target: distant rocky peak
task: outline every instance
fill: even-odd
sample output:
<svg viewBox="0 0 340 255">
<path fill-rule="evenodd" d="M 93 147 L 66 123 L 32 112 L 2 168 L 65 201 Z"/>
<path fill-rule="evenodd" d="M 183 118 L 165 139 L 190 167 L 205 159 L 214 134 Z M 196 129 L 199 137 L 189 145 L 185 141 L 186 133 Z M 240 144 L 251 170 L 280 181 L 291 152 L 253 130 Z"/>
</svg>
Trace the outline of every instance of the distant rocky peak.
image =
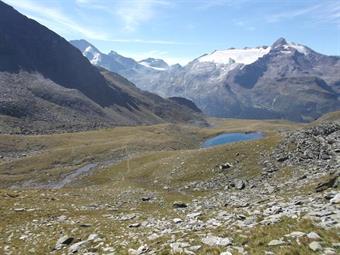
<svg viewBox="0 0 340 255">
<path fill-rule="evenodd" d="M 112 50 L 107 54 L 113 56 L 118 56 L 119 54 L 115 51 Z"/>
<path fill-rule="evenodd" d="M 273 43 L 272 48 L 275 48 L 280 47 L 284 45 L 287 45 L 288 44 L 285 38 L 282 37 L 280 38 Z"/>
<path fill-rule="evenodd" d="M 156 67 L 168 67 L 168 65 L 164 60 L 160 59 L 151 58 L 148 58 L 143 60 L 139 61 L 141 62 L 145 62 L 150 64 L 151 66 Z"/>
<path fill-rule="evenodd" d="M 139 64 L 144 65 L 144 66 L 159 70 L 165 70 L 169 68 L 169 66 L 165 61 L 161 59 L 151 58 L 146 58 L 148 59 L 144 59 L 140 61 L 139 60 Z"/>
<path fill-rule="evenodd" d="M 82 52 L 83 52 L 89 47 L 90 47 L 95 51 L 99 52 L 99 50 L 97 48 L 87 41 L 83 39 L 79 39 L 81 40 L 71 40 L 70 43 L 77 48 Z"/>
<path fill-rule="evenodd" d="M 290 42 L 283 38 L 279 38 L 272 46 L 271 48 L 274 50 L 277 50 L 285 54 L 298 52 L 302 54 L 306 55 L 311 52 L 310 51 L 309 48 L 301 44 Z"/>
</svg>

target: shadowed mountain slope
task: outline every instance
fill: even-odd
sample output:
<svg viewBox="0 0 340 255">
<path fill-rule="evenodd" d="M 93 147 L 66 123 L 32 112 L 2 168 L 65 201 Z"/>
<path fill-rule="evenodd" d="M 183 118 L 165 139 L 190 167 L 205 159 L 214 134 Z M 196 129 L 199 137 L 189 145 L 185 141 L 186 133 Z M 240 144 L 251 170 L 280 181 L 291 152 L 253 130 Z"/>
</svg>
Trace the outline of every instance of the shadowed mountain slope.
<svg viewBox="0 0 340 255">
<path fill-rule="evenodd" d="M 48 132 L 52 130 L 75 130 L 118 125 L 153 124 L 167 121 L 172 122 L 185 121 L 196 122 L 196 120 L 204 122 L 203 118 L 189 108 L 151 94 L 135 89 L 133 94 L 127 87 L 134 86 L 127 80 L 116 77 L 108 79 L 82 55 L 80 51 L 54 32 L 41 25 L 37 22 L 24 16 L 11 7 L 0 1 L 0 119 L 1 125 L 0 132 Z"/>
</svg>

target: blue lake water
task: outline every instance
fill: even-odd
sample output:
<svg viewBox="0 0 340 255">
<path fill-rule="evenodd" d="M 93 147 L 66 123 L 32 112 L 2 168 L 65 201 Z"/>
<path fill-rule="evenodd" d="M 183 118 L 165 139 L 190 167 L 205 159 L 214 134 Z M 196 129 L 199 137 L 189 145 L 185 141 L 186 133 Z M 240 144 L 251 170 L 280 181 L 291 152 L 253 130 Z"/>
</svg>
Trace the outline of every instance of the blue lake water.
<svg viewBox="0 0 340 255">
<path fill-rule="evenodd" d="M 263 138 L 263 134 L 260 132 L 252 132 L 250 133 L 227 133 L 218 135 L 214 137 L 208 139 L 201 144 L 201 148 L 206 148 L 213 147 L 219 145 L 231 143 L 238 142 L 242 141 L 255 140 Z"/>
</svg>

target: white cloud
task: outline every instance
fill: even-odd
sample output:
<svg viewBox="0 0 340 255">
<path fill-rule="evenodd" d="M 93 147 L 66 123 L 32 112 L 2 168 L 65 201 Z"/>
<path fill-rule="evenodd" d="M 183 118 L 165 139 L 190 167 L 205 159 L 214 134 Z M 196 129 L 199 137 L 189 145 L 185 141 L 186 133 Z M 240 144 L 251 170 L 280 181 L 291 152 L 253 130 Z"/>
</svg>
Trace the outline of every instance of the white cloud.
<svg viewBox="0 0 340 255">
<path fill-rule="evenodd" d="M 124 29 L 130 32 L 134 31 L 143 23 L 152 20 L 157 14 L 157 13 L 161 7 L 169 6 L 169 2 L 160 0 L 129 0 L 119 3 L 116 13 L 121 19 L 124 23 Z"/>
<path fill-rule="evenodd" d="M 307 14 L 319 8 L 321 6 L 319 5 L 315 5 L 308 8 L 304 8 L 300 9 L 287 11 L 274 14 L 267 17 L 267 21 L 273 23 L 281 21 L 286 19 L 290 19 Z"/>
</svg>

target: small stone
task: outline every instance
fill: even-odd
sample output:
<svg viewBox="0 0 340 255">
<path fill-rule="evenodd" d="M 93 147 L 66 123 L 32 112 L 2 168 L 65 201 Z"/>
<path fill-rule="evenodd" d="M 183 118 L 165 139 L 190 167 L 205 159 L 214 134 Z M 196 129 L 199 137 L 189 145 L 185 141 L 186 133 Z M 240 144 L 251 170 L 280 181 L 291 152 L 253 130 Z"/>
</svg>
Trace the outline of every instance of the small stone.
<svg viewBox="0 0 340 255">
<path fill-rule="evenodd" d="M 200 212 L 195 212 L 190 214 L 189 215 L 188 213 L 187 218 L 193 219 L 198 217 L 202 215 L 202 213 Z"/>
<path fill-rule="evenodd" d="M 306 234 L 304 232 L 296 231 L 293 232 L 289 234 L 285 235 L 286 237 L 295 238 L 299 238 L 304 236 Z"/>
<path fill-rule="evenodd" d="M 314 241 L 309 244 L 309 248 L 314 251 L 318 251 L 322 250 L 322 247 L 320 243 L 315 241 Z"/>
<path fill-rule="evenodd" d="M 90 241 L 94 241 L 99 239 L 99 238 L 98 234 L 94 233 L 92 234 L 90 234 L 87 240 Z"/>
<path fill-rule="evenodd" d="M 219 165 L 219 169 L 221 170 L 225 170 L 231 168 L 232 166 L 233 165 L 227 162 L 226 163 Z"/>
<path fill-rule="evenodd" d="M 330 200 L 331 204 L 340 204 L 340 193 L 338 193 Z"/>
<path fill-rule="evenodd" d="M 331 248 L 327 247 L 329 248 L 325 248 L 323 252 L 324 255 L 336 255 L 337 253 L 337 251 L 335 249 Z"/>
<path fill-rule="evenodd" d="M 67 220 L 67 216 L 63 215 L 62 215 L 58 217 L 57 216 L 57 221 L 60 222 L 65 222 Z"/>
<path fill-rule="evenodd" d="M 179 201 L 175 201 L 173 204 L 173 208 L 186 208 L 187 206 L 187 204 L 183 202 Z"/>
<path fill-rule="evenodd" d="M 183 220 L 179 218 L 175 218 L 174 217 L 173 222 L 177 224 L 183 222 Z"/>
<path fill-rule="evenodd" d="M 245 220 L 246 218 L 246 216 L 242 214 L 239 214 L 235 217 L 237 217 L 237 219 L 241 220 Z"/>
<path fill-rule="evenodd" d="M 133 249 L 129 249 L 128 252 L 129 255 L 138 255 L 146 253 L 149 249 L 147 245 L 144 245 L 140 246 L 137 250 Z"/>
<path fill-rule="evenodd" d="M 232 244 L 232 241 L 228 238 L 223 238 L 215 236 L 209 235 L 208 236 L 202 239 L 202 242 L 210 246 L 227 246 Z"/>
<path fill-rule="evenodd" d="M 264 209 L 264 215 L 275 215 L 280 213 L 283 212 L 282 207 L 278 206 L 273 206 L 269 208 L 268 207 L 265 211 Z"/>
<path fill-rule="evenodd" d="M 332 243 L 332 247 L 336 248 L 340 248 L 340 242 L 336 243 Z"/>
<path fill-rule="evenodd" d="M 27 251 L 30 253 L 36 254 L 36 252 L 35 248 L 32 248 Z"/>
<path fill-rule="evenodd" d="M 147 237 L 148 239 L 148 240 L 152 241 L 158 239 L 160 236 L 158 234 L 154 233 Z"/>
<path fill-rule="evenodd" d="M 87 228 L 92 226 L 92 225 L 88 223 L 84 223 L 79 225 L 81 226 L 79 227 Z"/>
<path fill-rule="evenodd" d="M 288 155 L 284 155 L 278 158 L 277 159 L 278 162 L 283 162 L 289 159 L 289 156 Z"/>
<path fill-rule="evenodd" d="M 281 240 L 273 240 L 269 242 L 268 245 L 269 246 L 277 246 L 285 244 L 285 242 Z"/>
<path fill-rule="evenodd" d="M 131 255 L 137 255 L 137 250 L 131 248 L 129 249 L 128 250 L 128 254 Z"/>
<path fill-rule="evenodd" d="M 235 188 L 239 190 L 241 190 L 245 188 L 245 182 L 242 180 L 235 180 L 234 183 Z"/>
<path fill-rule="evenodd" d="M 14 211 L 17 212 L 24 212 L 25 210 L 25 208 L 14 208 Z"/>
<path fill-rule="evenodd" d="M 313 240 L 319 240 L 322 238 L 315 232 L 311 232 L 307 234 L 307 238 Z"/>
<path fill-rule="evenodd" d="M 220 253 L 220 255 L 232 255 L 232 253 L 228 251 L 227 251 Z"/>
<path fill-rule="evenodd" d="M 132 213 L 133 214 L 128 214 L 124 215 L 119 219 L 122 221 L 126 221 L 131 220 L 135 218 L 136 218 L 136 214 Z"/>
<path fill-rule="evenodd" d="M 185 251 L 189 251 L 187 249 L 184 248 L 188 248 L 190 245 L 189 243 L 185 242 L 174 242 L 176 243 L 171 243 L 170 245 L 172 253 L 176 254 L 178 253 L 192 254 L 192 252 L 190 252 L 190 250 L 188 253 Z"/>
<path fill-rule="evenodd" d="M 70 237 L 66 235 L 64 236 L 63 236 L 60 238 L 58 240 L 56 244 L 54 249 L 57 250 L 61 249 L 62 247 L 62 246 L 71 244 L 72 243 L 74 239 L 73 237 Z"/>
<path fill-rule="evenodd" d="M 79 251 L 88 241 L 86 240 L 87 241 L 82 241 L 75 243 L 69 247 L 69 253 L 75 253 Z"/>
<path fill-rule="evenodd" d="M 137 228 L 141 226 L 141 223 L 132 223 L 134 224 L 130 224 L 129 227 L 130 228 Z"/>
</svg>

